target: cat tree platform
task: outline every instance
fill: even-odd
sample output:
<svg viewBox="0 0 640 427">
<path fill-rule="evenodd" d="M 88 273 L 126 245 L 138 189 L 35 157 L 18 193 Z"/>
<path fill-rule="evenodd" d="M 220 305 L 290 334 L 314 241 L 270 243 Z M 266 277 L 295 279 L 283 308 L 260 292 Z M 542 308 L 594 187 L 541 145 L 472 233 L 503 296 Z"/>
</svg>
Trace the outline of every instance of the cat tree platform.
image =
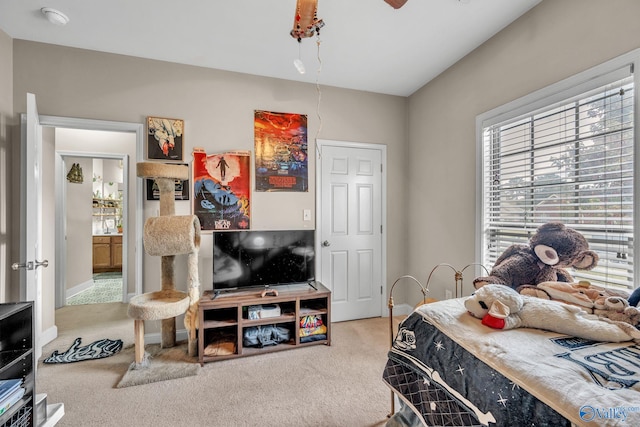
<svg viewBox="0 0 640 427">
<path fill-rule="evenodd" d="M 144 359 L 144 320 L 157 320 L 172 319 L 186 312 L 189 307 L 191 299 L 188 294 L 180 291 L 172 290 L 163 290 L 142 294 L 131 298 L 128 308 L 128 316 L 134 320 L 134 335 L 135 357 L 136 363 L 142 363 Z M 172 337 L 164 337 L 164 333 L 175 334 L 175 330 L 169 330 L 163 329 L 163 333 L 162 342 L 172 341 Z"/>
</svg>

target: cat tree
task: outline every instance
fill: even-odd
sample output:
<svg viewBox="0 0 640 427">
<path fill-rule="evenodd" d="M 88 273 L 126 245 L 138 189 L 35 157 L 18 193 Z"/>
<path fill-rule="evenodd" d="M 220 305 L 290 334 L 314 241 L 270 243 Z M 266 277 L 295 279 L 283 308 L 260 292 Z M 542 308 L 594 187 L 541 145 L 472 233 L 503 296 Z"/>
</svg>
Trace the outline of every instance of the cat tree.
<svg viewBox="0 0 640 427">
<path fill-rule="evenodd" d="M 186 165 L 143 162 L 137 164 L 137 177 L 154 179 L 160 191 L 160 216 L 147 218 L 144 227 L 144 249 L 147 254 L 161 257 L 161 290 L 135 296 L 129 301 L 128 316 L 134 319 L 135 349 L 135 363 L 142 365 L 147 363 L 144 350 L 144 320 L 161 320 L 161 348 L 175 347 L 176 335 L 176 317 L 185 313 L 184 321 L 188 334 L 188 351 L 190 356 L 195 356 L 197 352 L 196 330 L 197 326 L 197 306 L 200 296 L 200 288 L 198 272 L 198 254 L 200 243 L 200 222 L 196 215 L 175 215 L 175 180 L 187 180 L 189 173 Z M 176 290 L 174 273 L 175 255 L 188 254 L 188 293 Z"/>
</svg>

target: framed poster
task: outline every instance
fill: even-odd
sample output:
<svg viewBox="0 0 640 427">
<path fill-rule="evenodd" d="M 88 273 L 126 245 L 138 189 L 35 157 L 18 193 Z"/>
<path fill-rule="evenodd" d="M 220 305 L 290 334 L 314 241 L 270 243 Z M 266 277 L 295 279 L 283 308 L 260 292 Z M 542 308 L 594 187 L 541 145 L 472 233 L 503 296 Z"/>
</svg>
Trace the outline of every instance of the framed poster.
<svg viewBox="0 0 640 427">
<path fill-rule="evenodd" d="M 251 156 L 249 151 L 234 151 L 207 155 L 203 149 L 195 148 L 193 154 L 192 174 L 193 190 L 192 204 L 194 215 L 198 216 L 202 230 L 237 230 L 250 228 L 250 214 Z"/>
<path fill-rule="evenodd" d="M 255 155 L 256 191 L 270 192 L 275 191 L 308 192 L 307 116 L 302 114 L 282 113 L 255 110 L 254 119 L 254 135 Z"/>
<path fill-rule="evenodd" d="M 176 119 L 152 117 L 147 117 L 147 159 L 160 160 L 183 161 L 183 156 L 184 120 Z"/>
<path fill-rule="evenodd" d="M 189 180 L 181 180 L 175 179 L 175 201 L 184 200 L 189 200 Z M 154 179 L 145 178 L 146 196 L 146 200 L 160 200 L 159 189 Z"/>
</svg>

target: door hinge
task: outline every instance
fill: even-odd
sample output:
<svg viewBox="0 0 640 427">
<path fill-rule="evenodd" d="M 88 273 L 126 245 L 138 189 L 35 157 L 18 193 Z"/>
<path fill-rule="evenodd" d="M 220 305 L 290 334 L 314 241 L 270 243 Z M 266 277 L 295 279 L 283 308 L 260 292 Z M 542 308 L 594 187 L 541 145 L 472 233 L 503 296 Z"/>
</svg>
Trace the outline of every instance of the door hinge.
<svg viewBox="0 0 640 427">
<path fill-rule="evenodd" d="M 383 227 L 384 226 L 380 225 L 380 232 L 382 235 L 383 231 Z"/>
<path fill-rule="evenodd" d="M 383 286 L 380 286 L 380 293 L 382 296 L 383 292 Z"/>
</svg>

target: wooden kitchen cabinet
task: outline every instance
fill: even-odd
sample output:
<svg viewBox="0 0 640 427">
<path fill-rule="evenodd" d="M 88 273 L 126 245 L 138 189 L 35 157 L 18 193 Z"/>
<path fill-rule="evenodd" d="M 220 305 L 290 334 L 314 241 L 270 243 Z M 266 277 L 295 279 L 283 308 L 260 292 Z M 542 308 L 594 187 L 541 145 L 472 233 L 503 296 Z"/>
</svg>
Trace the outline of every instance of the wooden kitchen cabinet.
<svg viewBox="0 0 640 427">
<path fill-rule="evenodd" d="M 117 236 L 93 236 L 93 273 L 111 271 L 120 271 L 122 268 L 122 235 Z"/>
</svg>

